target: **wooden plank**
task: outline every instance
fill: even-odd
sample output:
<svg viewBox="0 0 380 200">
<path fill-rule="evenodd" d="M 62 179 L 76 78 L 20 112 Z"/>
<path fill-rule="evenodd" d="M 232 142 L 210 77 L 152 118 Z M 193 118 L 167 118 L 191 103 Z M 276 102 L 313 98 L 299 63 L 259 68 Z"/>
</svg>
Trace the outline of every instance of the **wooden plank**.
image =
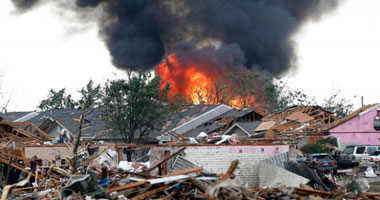
<svg viewBox="0 0 380 200">
<path fill-rule="evenodd" d="M 31 174 L 31 176 L 35 176 L 36 175 L 32 173 L 27 170 L 22 166 L 18 166 L 17 164 L 13 163 L 12 162 L 11 166 L 20 170 L 28 174 Z M 0 162 L 2 162 L 6 164 L 8 164 L 9 161 L 4 159 L 0 158 Z M 39 178 L 43 178 L 43 176 L 39 175 L 38 176 Z"/>
<path fill-rule="evenodd" d="M 140 200 L 145 199 L 158 193 L 163 191 L 171 185 L 165 185 L 160 187 L 159 187 L 155 189 L 151 190 L 140 195 L 136 196 L 130 199 L 133 200 Z"/>
<path fill-rule="evenodd" d="M 214 200 L 214 198 L 209 196 L 209 195 L 206 194 L 200 191 L 197 191 L 198 195 L 206 199 L 210 200 Z"/>
<path fill-rule="evenodd" d="M 53 187 L 56 185 L 52 183 L 48 183 L 50 184 L 39 186 L 31 186 L 29 187 L 15 188 L 11 191 L 13 192 L 17 192 L 25 190 L 36 189 L 40 188 L 40 187 L 44 188 L 45 187 Z"/>
<path fill-rule="evenodd" d="M 141 181 L 137 182 L 124 185 L 119 186 L 114 188 L 110 188 L 106 190 L 107 193 L 111 193 L 117 191 L 121 191 L 130 189 L 142 186 L 143 186 L 148 182 L 145 180 L 143 181 Z"/>
<path fill-rule="evenodd" d="M 195 177 L 190 176 L 189 179 L 192 183 L 204 192 L 206 192 L 207 188 L 207 187 L 202 184 L 201 182 L 194 178 Z"/>
<path fill-rule="evenodd" d="M 149 172 L 151 171 L 160 165 L 161 165 L 172 158 L 180 153 L 185 150 L 186 147 L 182 147 L 181 149 L 171 155 L 159 162 L 149 169 L 144 172 Z"/>
<path fill-rule="evenodd" d="M 169 194 L 161 199 L 162 200 L 171 200 L 173 196 L 177 195 L 178 194 L 178 190 L 177 189 L 173 189 L 173 191 Z"/>
<path fill-rule="evenodd" d="M 330 196 L 333 194 L 330 192 L 322 191 L 318 190 L 314 190 L 302 188 L 297 187 L 296 189 L 295 187 L 295 193 L 297 193 L 303 195 L 310 195 L 314 194 L 320 196 L 325 196 L 323 197 Z"/>
<path fill-rule="evenodd" d="M 239 163 L 239 160 L 235 159 L 237 160 L 232 161 L 232 162 L 229 168 L 226 173 L 227 176 L 229 177 L 233 174 L 237 167 Z"/>
<path fill-rule="evenodd" d="M 135 176 L 139 176 L 146 179 L 150 179 L 157 178 L 156 176 L 147 175 L 143 173 L 133 172 L 127 172 L 129 171 L 123 173 L 128 174 L 130 174 Z"/>
<path fill-rule="evenodd" d="M 196 168 L 192 168 L 185 170 L 181 171 L 168 174 L 161 176 L 163 177 L 167 177 L 181 175 L 187 174 L 203 170 L 203 167 L 194 167 Z"/>
<path fill-rule="evenodd" d="M 172 135 L 181 139 L 182 140 L 187 140 L 189 139 L 182 136 L 183 135 L 178 134 L 174 131 L 173 130 L 169 130 L 168 133 Z"/>
<path fill-rule="evenodd" d="M 369 198 L 379 198 L 380 197 L 380 193 L 362 193 L 363 195 Z"/>
</svg>

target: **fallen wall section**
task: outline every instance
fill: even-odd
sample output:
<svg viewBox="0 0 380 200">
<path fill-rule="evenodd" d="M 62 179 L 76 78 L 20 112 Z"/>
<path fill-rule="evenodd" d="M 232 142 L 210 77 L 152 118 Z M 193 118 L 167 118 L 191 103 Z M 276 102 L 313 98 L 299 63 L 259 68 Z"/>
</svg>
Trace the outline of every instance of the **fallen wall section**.
<svg viewBox="0 0 380 200">
<path fill-rule="evenodd" d="M 232 161 L 238 159 L 240 164 L 234 173 L 238 182 L 241 184 L 255 185 L 259 186 L 259 163 L 266 158 L 289 151 L 289 146 L 287 145 L 236 145 L 230 145 L 228 146 L 188 146 L 184 151 L 184 158 L 197 165 L 201 166 L 206 170 L 212 173 L 225 173 L 228 169 Z M 167 150 L 173 153 L 177 151 L 179 147 L 153 147 L 150 158 L 152 166 L 161 159 Z"/>
<path fill-rule="evenodd" d="M 277 187 L 280 185 L 284 185 L 290 187 L 299 187 L 300 184 L 305 184 L 309 182 L 309 179 L 307 179 L 303 177 L 289 171 L 283 168 L 263 162 L 260 162 L 259 169 L 259 187 L 262 188 L 272 188 Z"/>
</svg>

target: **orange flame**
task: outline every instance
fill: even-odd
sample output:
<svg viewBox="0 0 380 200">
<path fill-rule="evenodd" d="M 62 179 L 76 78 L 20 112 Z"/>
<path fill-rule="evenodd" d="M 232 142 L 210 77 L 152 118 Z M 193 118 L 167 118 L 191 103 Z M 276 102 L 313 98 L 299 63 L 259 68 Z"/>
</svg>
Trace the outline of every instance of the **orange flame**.
<svg viewBox="0 0 380 200">
<path fill-rule="evenodd" d="M 167 59 L 158 65 L 155 70 L 155 73 L 160 76 L 163 81 L 160 88 L 165 89 L 166 84 L 170 84 L 169 98 L 173 98 L 177 95 L 194 104 L 216 104 L 223 103 L 238 108 L 252 106 L 255 100 L 254 95 L 249 95 L 244 97 L 233 95 L 235 87 L 239 87 L 239 85 L 231 85 L 231 82 L 225 81 L 223 83 L 229 86 L 221 86 L 228 89 L 224 91 L 231 95 L 227 102 L 220 102 L 216 96 L 215 87 L 217 81 L 230 71 L 220 67 L 210 66 L 210 64 L 199 62 L 181 62 L 177 55 L 174 53 L 167 57 Z"/>
</svg>

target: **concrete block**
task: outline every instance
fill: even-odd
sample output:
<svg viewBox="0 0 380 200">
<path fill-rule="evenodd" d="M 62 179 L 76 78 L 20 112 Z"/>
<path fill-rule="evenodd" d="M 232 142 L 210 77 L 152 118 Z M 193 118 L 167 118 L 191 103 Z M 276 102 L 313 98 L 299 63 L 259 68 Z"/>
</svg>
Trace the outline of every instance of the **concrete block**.
<svg viewBox="0 0 380 200">
<path fill-rule="evenodd" d="M 280 185 L 284 185 L 290 187 L 297 187 L 301 184 L 305 184 L 309 182 L 309 179 L 307 179 L 303 177 L 289 171 L 283 168 L 263 162 L 261 162 L 259 166 L 259 186 L 260 188 L 264 188 L 277 187 L 280 183 Z"/>
</svg>

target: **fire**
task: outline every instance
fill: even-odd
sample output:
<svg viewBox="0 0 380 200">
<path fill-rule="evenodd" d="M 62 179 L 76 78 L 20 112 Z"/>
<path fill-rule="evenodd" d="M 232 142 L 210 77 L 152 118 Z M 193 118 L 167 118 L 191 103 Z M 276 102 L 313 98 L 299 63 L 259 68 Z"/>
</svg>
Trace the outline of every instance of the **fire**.
<svg viewBox="0 0 380 200">
<path fill-rule="evenodd" d="M 241 95 L 237 95 L 236 91 L 236 87 L 240 87 L 239 83 L 235 83 L 232 81 L 223 79 L 227 73 L 232 72 L 221 67 L 216 67 L 206 62 L 194 61 L 190 61 L 184 62 L 179 58 L 177 54 L 173 53 L 166 58 L 166 60 L 159 64 L 155 69 L 155 73 L 161 77 L 162 81 L 161 88 L 165 88 L 166 84 L 170 85 L 169 97 L 173 99 L 177 95 L 194 104 L 218 104 L 223 103 L 238 108 L 247 107 L 251 107 L 255 101 L 255 97 L 252 95 L 245 95 L 243 98 Z"/>
<path fill-rule="evenodd" d="M 178 58 L 176 54 L 170 54 L 166 60 L 159 64 L 155 70 L 156 74 L 160 75 L 164 82 L 170 84 L 171 88 L 169 92 L 169 97 L 173 97 L 177 95 L 190 101 L 195 104 L 203 103 L 207 103 L 208 101 L 207 97 L 213 81 L 221 76 L 221 72 L 206 64 L 194 63 L 181 63 Z M 160 86 L 165 88 L 165 83 Z"/>
</svg>

